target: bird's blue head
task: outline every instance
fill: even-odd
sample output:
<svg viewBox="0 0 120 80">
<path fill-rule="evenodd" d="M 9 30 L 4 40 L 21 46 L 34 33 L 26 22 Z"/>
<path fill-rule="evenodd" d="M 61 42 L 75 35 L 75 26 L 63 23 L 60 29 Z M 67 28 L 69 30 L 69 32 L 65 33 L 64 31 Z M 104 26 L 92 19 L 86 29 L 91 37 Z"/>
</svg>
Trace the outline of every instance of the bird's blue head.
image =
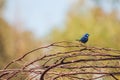
<svg viewBox="0 0 120 80">
<path fill-rule="evenodd" d="M 89 34 L 87 33 L 83 36 L 88 37 L 89 37 Z"/>
</svg>

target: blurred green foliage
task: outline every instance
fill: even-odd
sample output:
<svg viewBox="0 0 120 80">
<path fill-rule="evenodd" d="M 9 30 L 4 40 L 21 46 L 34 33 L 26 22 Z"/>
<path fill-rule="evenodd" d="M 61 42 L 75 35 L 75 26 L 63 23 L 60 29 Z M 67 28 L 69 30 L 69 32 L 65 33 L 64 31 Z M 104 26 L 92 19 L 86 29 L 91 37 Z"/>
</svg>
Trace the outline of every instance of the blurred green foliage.
<svg viewBox="0 0 120 80">
<path fill-rule="evenodd" d="M 84 4 L 84 0 L 80 0 L 80 2 L 79 2 L 72 6 L 72 7 L 69 12 L 65 23 L 65 27 L 63 31 L 62 31 L 58 29 L 54 29 L 50 35 L 49 36 L 51 37 L 49 37 L 52 41 L 53 42 L 66 40 L 67 41 L 75 41 L 75 40 L 80 38 L 84 33 L 89 33 L 90 35 L 89 41 L 88 41 L 87 45 L 96 46 L 106 47 L 110 47 L 120 49 L 120 43 L 119 45 L 120 37 L 119 38 L 120 30 L 120 21 L 117 16 L 118 14 L 116 10 L 114 10 L 109 13 L 105 13 L 101 7 L 100 6 L 96 6 L 90 9 L 84 10 L 84 6 L 81 6 Z M 41 45 L 39 40 L 34 39 L 34 38 L 31 32 L 27 31 L 24 31 L 22 32 L 15 28 L 10 26 L 3 18 L 0 18 L 0 69 L 13 59 L 22 55 L 26 52 L 31 50 L 32 49 L 36 48 L 36 46 Z M 1 4 L 0 7 L 0 14 L 2 11 L 3 3 L 0 3 Z M 37 57 L 37 56 L 35 53 L 34 56 L 33 55 L 27 58 L 30 59 L 31 59 L 31 57 Z M 98 4 L 100 0 L 95 0 L 93 1 L 97 1 L 96 4 Z M 47 38 L 48 40 L 48 35 L 45 39 Z M 112 3 L 115 4 L 115 2 Z M 56 48 L 55 50 L 57 50 Z M 64 50 L 65 52 L 65 49 Z"/>
<path fill-rule="evenodd" d="M 113 9 L 110 13 L 107 13 L 103 11 L 102 7 L 99 6 L 99 5 L 89 9 L 83 8 L 86 6 L 82 5 L 85 3 L 84 0 L 80 0 L 80 2 L 76 3 L 70 11 L 69 11 L 67 19 L 65 24 L 65 28 L 64 31 L 62 31 L 58 29 L 54 29 L 51 34 L 52 37 L 50 38 L 54 41 L 69 40 L 73 41 L 80 38 L 83 34 L 88 33 L 90 34 L 90 36 L 89 40 L 87 44 L 89 45 L 96 46 L 107 47 L 118 48 L 119 50 L 120 46 L 119 42 L 120 40 L 120 36 L 119 38 L 120 30 L 120 19 L 116 16 L 118 16 L 118 12 L 117 11 Z M 98 4 L 99 0 L 98 2 L 95 3 Z M 93 0 L 96 1 L 98 0 Z"/>
<path fill-rule="evenodd" d="M 90 34 L 90 37 L 88 43 L 86 45 L 94 46 L 105 47 L 109 47 L 113 48 L 120 49 L 120 43 L 119 45 L 120 37 L 119 38 L 120 30 L 120 19 L 118 17 L 118 12 L 115 8 L 109 13 L 104 12 L 104 11 L 100 5 L 100 0 L 94 0 L 96 6 L 91 8 L 86 9 L 84 5 L 83 5 L 85 2 L 85 0 L 80 0 L 74 5 L 72 7 L 69 12 L 65 23 L 65 27 L 63 31 L 62 31 L 59 29 L 53 29 L 52 34 L 51 32 L 51 37 L 50 39 L 54 41 L 64 41 L 62 40 L 71 41 L 75 41 L 77 39 L 81 38 L 83 34 L 88 33 Z M 106 77 L 102 80 L 111 80 L 111 77 Z M 115 1 L 117 2 L 112 2 L 112 6 L 119 2 Z M 115 62 L 113 63 L 108 63 L 111 64 L 115 64 L 120 62 Z M 97 63 L 92 63 L 93 65 Z M 119 79 L 120 77 L 118 76 L 117 78 Z"/>
</svg>

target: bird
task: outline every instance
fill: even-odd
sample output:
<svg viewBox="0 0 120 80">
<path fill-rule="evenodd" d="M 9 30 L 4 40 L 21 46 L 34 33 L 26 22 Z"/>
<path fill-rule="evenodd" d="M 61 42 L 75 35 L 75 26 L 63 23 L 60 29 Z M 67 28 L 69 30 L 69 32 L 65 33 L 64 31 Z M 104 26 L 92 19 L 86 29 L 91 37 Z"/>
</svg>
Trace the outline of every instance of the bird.
<svg viewBox="0 0 120 80">
<path fill-rule="evenodd" d="M 89 36 L 89 34 L 88 33 L 87 33 L 83 35 L 83 37 L 78 40 L 76 40 L 85 44 L 88 40 Z"/>
</svg>

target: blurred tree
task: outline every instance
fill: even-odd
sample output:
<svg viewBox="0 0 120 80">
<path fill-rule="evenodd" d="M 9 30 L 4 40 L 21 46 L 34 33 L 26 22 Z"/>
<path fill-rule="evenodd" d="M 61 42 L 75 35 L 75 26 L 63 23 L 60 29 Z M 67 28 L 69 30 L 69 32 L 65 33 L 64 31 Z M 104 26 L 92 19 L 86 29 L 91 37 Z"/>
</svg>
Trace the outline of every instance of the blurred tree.
<svg viewBox="0 0 120 80">
<path fill-rule="evenodd" d="M 2 17 L 0 17 L 0 69 L 5 65 L 11 60 L 12 60 L 16 57 L 18 57 L 22 55 L 29 50 L 33 49 L 34 48 L 39 45 L 40 45 L 40 41 L 35 39 L 35 36 L 34 38 L 32 32 L 28 31 L 20 31 L 19 28 L 17 29 L 14 27 L 13 27 L 6 22 Z M 0 13 L 2 13 L 2 12 L 4 9 L 5 0 L 0 0 Z M 37 57 L 37 54 L 33 54 L 33 55 L 28 57 L 27 59 L 30 59 L 35 57 L 36 55 Z M 2 16 L 2 14 L 0 14 L 0 16 Z"/>
<path fill-rule="evenodd" d="M 82 1 L 81 3 L 81 0 L 79 2 L 74 5 L 73 6 L 69 12 L 67 18 L 65 25 L 65 27 L 64 31 L 60 31 L 59 29 L 53 29 L 52 33 L 51 34 L 52 37 L 50 38 L 54 41 L 59 41 L 63 40 L 70 41 L 75 40 L 79 38 L 85 33 L 89 33 L 90 35 L 90 36 L 89 40 L 87 44 L 93 46 L 109 47 L 116 48 L 120 49 L 120 44 L 117 43 L 120 41 L 119 33 L 120 35 L 120 21 L 118 17 L 118 13 L 117 9 L 115 12 L 114 8 L 109 12 L 111 13 L 106 13 L 103 9 L 101 0 L 90 0 L 93 1 L 95 3 L 94 7 L 90 7 L 89 5 L 86 5 L 87 1 Z M 111 2 L 112 4 L 116 4 L 117 2 L 117 1 L 115 2 Z M 107 76 L 105 79 L 110 80 Z M 111 64 L 113 64 L 120 63 L 118 62 L 114 63 Z M 93 63 L 93 65 L 96 64 L 98 63 Z M 107 4 L 111 4 L 109 3 L 104 3 Z M 106 0 L 102 0 L 103 2 Z"/>
<path fill-rule="evenodd" d="M 32 33 L 28 31 L 22 31 L 22 32 L 17 29 L 16 29 L 13 27 L 12 27 L 1 18 L 0 19 L 0 65 L 3 65 L 1 66 L 0 67 L 1 68 L 11 60 L 12 60 L 16 57 L 18 57 L 22 55 L 26 52 L 30 50 L 31 50 L 39 45 L 41 45 L 40 41 L 35 39 L 35 37 L 33 37 Z M 33 54 L 33 55 L 28 57 L 27 59 L 30 59 L 35 57 L 39 55 L 37 54 Z"/>
<path fill-rule="evenodd" d="M 59 40 L 74 40 L 80 38 L 83 34 L 87 32 L 90 33 L 90 39 L 88 43 L 88 44 L 93 45 L 98 45 L 104 47 L 110 47 L 119 48 L 120 46 L 118 43 L 118 42 L 120 39 L 118 36 L 119 32 L 120 34 L 120 29 L 119 24 L 120 26 L 120 21 L 117 16 L 118 16 L 116 11 L 115 13 L 112 9 L 110 13 L 106 13 L 104 12 L 102 7 L 100 6 L 101 4 L 100 0 L 93 0 L 98 2 L 95 3 L 100 5 L 95 5 L 95 6 L 90 8 L 89 5 L 85 5 L 87 1 L 85 3 L 85 1 L 81 3 L 81 0 L 77 3 L 76 3 L 77 5 L 72 6 L 75 8 L 73 8 L 69 11 L 65 26 L 65 30 L 63 31 L 59 31 L 59 29 L 54 29 L 52 32 L 52 39 L 56 41 Z M 105 0 L 101 0 L 103 1 Z"/>
<path fill-rule="evenodd" d="M 4 6 L 6 0 L 0 0 L 0 17 L 1 17 Z"/>
<path fill-rule="evenodd" d="M 11 41 L 9 37 L 10 37 L 11 33 L 11 29 L 7 23 L 1 18 L 0 19 L 0 56 L 1 54 L 0 58 L 1 56 L 0 60 L 1 58 L 0 63 L 3 63 L 4 63 L 7 59 L 9 55 L 6 54 L 11 53 L 11 51 L 9 51 L 9 45 L 11 44 L 8 44 L 12 42 Z M 12 46 L 11 45 L 11 47 L 12 47 Z M 1 66 L 0 65 L 0 67 L 1 67 Z M 4 62 L 3 62 L 3 61 L 4 61 Z"/>
</svg>

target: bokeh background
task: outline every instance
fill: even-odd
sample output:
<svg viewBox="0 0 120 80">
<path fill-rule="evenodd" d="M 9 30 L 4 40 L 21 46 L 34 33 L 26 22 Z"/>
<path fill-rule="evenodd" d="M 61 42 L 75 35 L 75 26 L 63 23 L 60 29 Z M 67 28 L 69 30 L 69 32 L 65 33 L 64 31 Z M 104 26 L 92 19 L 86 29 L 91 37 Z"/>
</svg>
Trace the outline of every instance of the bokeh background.
<svg viewBox="0 0 120 80">
<path fill-rule="evenodd" d="M 89 33 L 90 35 L 89 42 L 86 44 L 90 46 L 108 47 L 118 49 L 120 49 L 120 0 L 0 0 L 0 69 L 2 69 L 7 63 L 16 58 L 31 50 L 40 46 L 43 46 L 50 43 L 58 41 L 65 41 L 63 40 L 70 41 L 75 41 L 75 40 L 80 38 L 84 33 Z M 28 60 L 32 58 L 35 58 L 39 55 L 35 54 L 31 55 L 33 56 L 28 57 Z"/>
</svg>

